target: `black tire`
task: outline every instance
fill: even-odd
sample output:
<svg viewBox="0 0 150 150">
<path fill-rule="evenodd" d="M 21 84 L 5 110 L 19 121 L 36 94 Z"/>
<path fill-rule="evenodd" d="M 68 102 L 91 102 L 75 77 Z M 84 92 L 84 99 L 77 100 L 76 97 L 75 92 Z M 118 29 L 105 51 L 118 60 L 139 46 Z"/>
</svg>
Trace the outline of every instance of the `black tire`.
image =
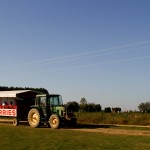
<svg viewBox="0 0 150 150">
<path fill-rule="evenodd" d="M 39 110 L 38 110 L 34 108 L 30 110 L 28 114 L 28 122 L 30 126 L 35 128 L 39 127 L 40 123 L 40 118 L 41 120 L 40 115 L 40 114 Z"/>
<path fill-rule="evenodd" d="M 73 119 L 72 122 L 72 126 L 75 128 L 77 124 L 77 120 L 75 119 Z"/>
<path fill-rule="evenodd" d="M 13 124 L 14 126 L 18 126 L 19 122 L 17 118 L 14 118 L 13 120 Z"/>
<path fill-rule="evenodd" d="M 52 116 L 51 114 L 49 121 L 50 127 L 54 129 L 58 129 L 60 126 L 60 120 L 59 116 L 58 116 L 54 114 Z"/>
</svg>

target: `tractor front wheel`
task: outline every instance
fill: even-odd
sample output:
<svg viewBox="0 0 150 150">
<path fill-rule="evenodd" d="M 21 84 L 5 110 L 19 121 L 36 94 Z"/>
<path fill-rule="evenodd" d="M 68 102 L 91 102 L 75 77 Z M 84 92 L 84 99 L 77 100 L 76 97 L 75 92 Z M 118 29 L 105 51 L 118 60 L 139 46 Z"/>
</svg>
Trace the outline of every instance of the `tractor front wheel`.
<svg viewBox="0 0 150 150">
<path fill-rule="evenodd" d="M 51 114 L 49 121 L 50 127 L 54 129 L 58 129 L 60 126 L 60 119 L 57 115 L 53 114 L 52 116 Z"/>
<path fill-rule="evenodd" d="M 39 110 L 38 110 L 34 108 L 30 110 L 28 114 L 28 122 L 30 126 L 35 128 L 39 127 L 40 123 L 40 114 Z"/>
</svg>

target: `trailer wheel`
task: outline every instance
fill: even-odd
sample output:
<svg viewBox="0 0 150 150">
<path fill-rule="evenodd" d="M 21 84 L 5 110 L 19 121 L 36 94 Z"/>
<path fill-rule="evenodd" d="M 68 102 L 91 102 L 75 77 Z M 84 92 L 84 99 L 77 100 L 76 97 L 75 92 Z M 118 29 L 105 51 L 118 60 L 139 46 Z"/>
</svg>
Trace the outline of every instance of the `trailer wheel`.
<svg viewBox="0 0 150 150">
<path fill-rule="evenodd" d="M 17 118 L 16 118 L 14 119 L 13 120 L 13 124 L 14 126 L 18 126 L 19 122 Z"/>
<path fill-rule="evenodd" d="M 50 127 L 54 129 L 58 129 L 60 126 L 60 120 L 58 116 L 54 114 L 52 116 L 51 114 L 49 121 Z"/>
<path fill-rule="evenodd" d="M 28 114 L 28 122 L 30 126 L 35 128 L 39 127 L 40 123 L 40 114 L 38 110 L 34 108 L 30 110 Z"/>
</svg>

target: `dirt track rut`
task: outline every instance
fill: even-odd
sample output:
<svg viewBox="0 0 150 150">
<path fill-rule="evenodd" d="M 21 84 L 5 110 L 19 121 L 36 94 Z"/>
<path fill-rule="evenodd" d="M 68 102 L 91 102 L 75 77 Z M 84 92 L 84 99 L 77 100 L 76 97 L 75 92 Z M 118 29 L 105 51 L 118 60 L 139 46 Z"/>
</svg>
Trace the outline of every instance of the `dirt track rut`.
<svg viewBox="0 0 150 150">
<path fill-rule="evenodd" d="M 118 128 L 121 126 L 118 126 L 112 125 L 116 128 L 111 128 L 111 125 L 91 125 L 85 126 L 87 125 L 83 126 L 85 125 L 79 125 L 78 127 L 74 129 L 69 129 L 75 131 L 88 132 L 92 132 L 101 133 L 108 134 L 123 135 L 128 135 L 143 136 L 150 136 L 150 127 L 147 127 L 148 129 L 149 130 L 135 129 L 137 127 L 143 128 L 141 127 L 147 128 L 144 126 L 125 126 L 130 129 L 122 129 Z M 134 127 L 134 129 L 130 128 L 133 127 Z"/>
</svg>

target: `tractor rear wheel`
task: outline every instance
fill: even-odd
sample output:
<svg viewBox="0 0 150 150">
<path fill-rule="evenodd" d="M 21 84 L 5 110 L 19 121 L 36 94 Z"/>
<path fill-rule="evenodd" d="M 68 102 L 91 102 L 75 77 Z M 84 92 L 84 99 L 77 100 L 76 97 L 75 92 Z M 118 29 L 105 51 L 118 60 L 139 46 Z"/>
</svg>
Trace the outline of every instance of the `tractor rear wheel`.
<svg viewBox="0 0 150 150">
<path fill-rule="evenodd" d="M 57 115 L 53 114 L 52 116 L 51 114 L 49 121 L 50 127 L 54 129 L 58 129 L 60 126 L 60 119 Z"/>
<path fill-rule="evenodd" d="M 30 126 L 35 128 L 39 127 L 40 123 L 40 114 L 39 110 L 38 110 L 34 108 L 30 110 L 28 114 L 28 122 Z"/>
</svg>

